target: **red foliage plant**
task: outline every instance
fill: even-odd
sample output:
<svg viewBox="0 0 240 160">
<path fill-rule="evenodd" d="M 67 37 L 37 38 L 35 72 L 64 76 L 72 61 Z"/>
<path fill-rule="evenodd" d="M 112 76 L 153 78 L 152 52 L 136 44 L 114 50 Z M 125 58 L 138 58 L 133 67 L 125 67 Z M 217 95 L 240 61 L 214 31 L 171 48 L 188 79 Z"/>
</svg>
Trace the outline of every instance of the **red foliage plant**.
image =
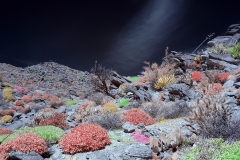
<svg viewBox="0 0 240 160">
<path fill-rule="evenodd" d="M 24 114 L 25 113 L 25 109 L 21 106 L 12 106 L 11 109 L 19 112 Z"/>
<path fill-rule="evenodd" d="M 15 112 L 11 109 L 7 109 L 9 110 L 0 110 L 0 116 L 9 115 L 13 115 L 14 113 Z"/>
<path fill-rule="evenodd" d="M 192 74 L 192 80 L 198 82 L 200 82 L 201 78 L 205 75 L 201 72 L 199 71 L 193 71 Z"/>
<path fill-rule="evenodd" d="M 55 113 L 50 116 L 44 116 L 44 115 L 40 118 L 39 119 L 35 118 L 34 121 L 35 121 L 35 125 L 42 126 L 46 126 L 51 125 L 64 129 L 68 129 L 69 127 L 66 123 L 66 115 L 64 114 L 60 114 L 55 112 Z"/>
<path fill-rule="evenodd" d="M 25 103 L 21 100 L 18 100 L 15 102 L 16 106 L 23 106 L 24 104 Z"/>
<path fill-rule="evenodd" d="M 25 95 L 22 97 L 22 101 L 26 102 L 30 102 L 32 99 L 33 98 L 29 95 Z"/>
<path fill-rule="evenodd" d="M 70 133 L 63 136 L 59 143 L 64 152 L 68 153 L 73 154 L 80 152 L 89 151 L 93 151 L 98 150 L 103 148 L 107 145 L 111 143 L 107 133 L 105 129 L 100 126 L 96 124 L 84 124 L 76 127 L 71 130 Z"/>
<path fill-rule="evenodd" d="M 0 128 L 0 135 L 9 134 L 13 133 L 12 132 L 11 130 L 6 128 L 7 129 L 3 128 Z"/>
<path fill-rule="evenodd" d="M 31 152 L 35 152 L 41 155 L 42 154 L 47 151 L 47 145 L 43 138 L 34 134 L 35 133 L 28 133 L 26 134 L 21 134 L 15 138 L 8 142 L 1 145 L 0 146 L 0 159 L 5 160 L 3 159 L 7 159 L 8 153 L 12 151 L 20 151 L 26 153 Z"/>
<path fill-rule="evenodd" d="M 218 75 L 218 78 L 222 83 L 226 82 L 228 77 L 231 73 L 229 72 L 224 72 L 226 73 L 222 73 Z"/>
<path fill-rule="evenodd" d="M 121 116 L 121 119 L 126 122 L 128 121 L 135 125 L 137 125 L 141 123 L 143 123 L 145 125 L 150 125 L 155 123 L 155 120 L 150 116 L 140 109 L 136 108 L 134 108 L 129 110 Z"/>
</svg>

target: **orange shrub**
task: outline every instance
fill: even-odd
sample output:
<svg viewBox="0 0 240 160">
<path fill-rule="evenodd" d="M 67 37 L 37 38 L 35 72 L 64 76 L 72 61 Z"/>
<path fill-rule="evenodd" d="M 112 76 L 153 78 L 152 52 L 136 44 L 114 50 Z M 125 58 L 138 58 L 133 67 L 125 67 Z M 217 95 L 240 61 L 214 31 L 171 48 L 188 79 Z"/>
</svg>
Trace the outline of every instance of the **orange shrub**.
<svg viewBox="0 0 240 160">
<path fill-rule="evenodd" d="M 192 74 L 192 80 L 197 82 L 201 82 L 200 81 L 203 76 L 203 73 L 199 71 L 193 71 Z"/>
<path fill-rule="evenodd" d="M 228 77 L 231 73 L 229 72 L 224 72 L 226 73 L 222 73 L 218 75 L 218 78 L 222 83 L 226 82 Z"/>
<path fill-rule="evenodd" d="M 65 134 L 60 141 L 59 144 L 63 150 L 63 151 L 67 153 L 74 154 L 79 152 L 92 151 L 98 150 L 103 148 L 107 145 L 111 143 L 107 133 L 105 129 L 104 129 L 100 126 L 96 124 L 83 124 L 72 129 L 69 134 Z"/>
<path fill-rule="evenodd" d="M 155 123 L 155 120 L 150 116 L 140 109 L 136 108 L 134 108 L 129 110 L 121 116 L 121 119 L 126 122 L 128 121 L 135 125 L 137 125 L 141 123 L 143 123 L 145 125 L 150 125 Z"/>
</svg>

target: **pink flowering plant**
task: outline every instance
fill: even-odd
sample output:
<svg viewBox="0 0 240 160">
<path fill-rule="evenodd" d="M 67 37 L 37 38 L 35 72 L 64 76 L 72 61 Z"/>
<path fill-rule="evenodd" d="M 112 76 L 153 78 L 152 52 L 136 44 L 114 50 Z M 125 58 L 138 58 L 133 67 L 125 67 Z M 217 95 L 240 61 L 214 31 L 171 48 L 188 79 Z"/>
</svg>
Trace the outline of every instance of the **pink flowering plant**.
<svg viewBox="0 0 240 160">
<path fill-rule="evenodd" d="M 21 94 L 27 95 L 26 94 L 30 91 L 28 89 L 17 85 L 15 85 L 14 88 L 14 92 Z"/>
<path fill-rule="evenodd" d="M 145 144 L 149 144 L 150 143 L 150 139 L 146 136 L 142 134 L 141 135 L 141 130 L 138 130 L 134 131 L 134 132 L 130 134 L 131 138 L 132 136 L 135 142 L 140 142 Z"/>
</svg>

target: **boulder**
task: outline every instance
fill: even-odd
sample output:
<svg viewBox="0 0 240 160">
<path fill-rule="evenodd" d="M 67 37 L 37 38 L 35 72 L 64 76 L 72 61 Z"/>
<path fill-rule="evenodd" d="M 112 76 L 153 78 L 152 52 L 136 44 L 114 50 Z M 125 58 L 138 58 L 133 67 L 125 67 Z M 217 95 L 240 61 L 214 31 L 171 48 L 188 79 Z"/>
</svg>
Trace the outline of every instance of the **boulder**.
<svg viewBox="0 0 240 160">
<path fill-rule="evenodd" d="M 44 158 L 38 154 L 34 152 L 24 153 L 19 151 L 15 152 L 16 151 L 11 151 L 9 154 L 9 155 L 8 159 L 15 160 L 44 160 Z"/>
</svg>

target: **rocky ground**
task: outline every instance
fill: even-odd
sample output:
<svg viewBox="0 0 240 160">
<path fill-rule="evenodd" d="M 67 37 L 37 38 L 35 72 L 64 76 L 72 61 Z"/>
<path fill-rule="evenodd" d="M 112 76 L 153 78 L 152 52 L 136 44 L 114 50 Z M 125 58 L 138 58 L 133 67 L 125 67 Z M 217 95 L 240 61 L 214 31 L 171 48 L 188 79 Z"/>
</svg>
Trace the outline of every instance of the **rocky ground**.
<svg viewBox="0 0 240 160">
<path fill-rule="evenodd" d="M 74 128 L 81 124 L 89 123 L 86 117 L 99 114 L 102 110 L 105 103 L 110 102 L 117 106 L 116 114 L 122 115 L 132 108 L 140 108 L 154 118 L 156 123 L 149 125 L 145 125 L 141 123 L 137 125 L 124 121 L 117 125 L 115 123 L 111 129 L 110 122 L 103 126 L 106 129 L 112 144 L 106 145 L 103 149 L 91 152 L 82 152 L 71 154 L 65 153 L 57 142 L 52 143 L 48 143 L 48 152 L 42 155 L 32 152 L 26 154 L 21 152 L 14 151 L 8 152 L 8 159 L 22 159 L 41 160 L 39 159 L 54 160 L 77 159 L 82 160 L 86 159 L 93 160 L 99 159 L 104 160 L 110 160 L 114 159 L 118 160 L 157 159 L 182 159 L 184 148 L 192 147 L 197 140 L 199 135 L 199 125 L 196 123 L 191 123 L 185 119 L 190 117 L 193 110 L 192 106 L 197 104 L 195 99 L 203 98 L 204 94 L 211 94 L 205 85 L 203 81 L 197 81 L 191 76 L 194 70 L 204 73 L 209 78 L 212 72 L 219 71 L 219 74 L 230 72 L 232 76 L 227 76 L 224 81 L 219 80 L 223 88 L 217 94 L 213 91 L 217 97 L 223 95 L 222 101 L 229 100 L 228 104 L 231 106 L 232 116 L 231 120 L 239 124 L 240 120 L 239 94 L 240 80 L 240 62 L 239 58 L 234 58 L 229 54 L 225 54 L 214 52 L 211 48 L 219 44 L 223 44 L 230 47 L 237 44 L 240 40 L 240 25 L 231 25 L 224 36 L 219 36 L 208 42 L 208 48 L 204 51 L 194 54 L 187 54 L 173 51 L 165 56 L 163 61 L 176 64 L 174 71 L 176 79 L 175 83 L 171 83 L 158 90 L 148 84 L 144 84 L 144 81 L 132 83 L 129 77 L 122 76 L 113 71 L 107 82 L 108 94 L 105 92 L 100 93 L 95 90 L 94 85 L 91 81 L 93 74 L 72 69 L 54 62 L 47 62 L 23 68 L 17 67 L 3 63 L 0 64 L 0 107 L 1 129 L 8 129 L 13 132 L 25 126 L 33 127 L 38 125 L 37 119 L 45 114 L 53 115 L 55 113 L 65 116 L 64 124 L 58 125 L 64 130 L 64 134 L 70 133 L 72 128 Z M 77 116 L 83 108 L 90 105 L 90 101 L 94 101 L 93 110 Z M 147 142 L 134 139 L 133 133 L 138 133 L 146 138 Z M 117 105 L 123 98 L 128 100 L 129 104 L 124 107 Z M 10 120 L 2 118 L 7 115 L 13 116 Z M 138 75 L 140 80 L 145 75 Z M 3 141 L 5 137 L 0 136 L 0 140 Z M 189 141 L 184 144 L 185 139 Z M 205 87 L 205 91 L 201 90 Z"/>
</svg>

